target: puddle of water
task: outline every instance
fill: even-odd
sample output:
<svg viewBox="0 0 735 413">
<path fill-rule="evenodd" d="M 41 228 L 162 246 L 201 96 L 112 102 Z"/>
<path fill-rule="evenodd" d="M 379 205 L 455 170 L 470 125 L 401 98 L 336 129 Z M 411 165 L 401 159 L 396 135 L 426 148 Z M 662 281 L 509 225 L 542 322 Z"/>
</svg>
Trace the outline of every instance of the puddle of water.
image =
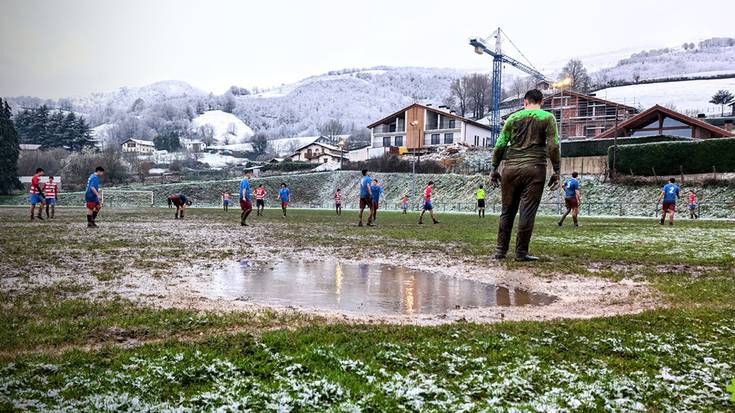
<svg viewBox="0 0 735 413">
<path fill-rule="evenodd" d="M 291 306 L 373 314 L 428 314 L 443 313 L 460 308 L 504 306 L 545 305 L 555 301 L 555 297 L 463 279 L 449 278 L 393 265 L 344 263 L 329 259 L 321 262 L 281 261 L 269 266 L 252 266 L 245 262 L 232 264 L 214 274 L 212 284 L 208 290 L 211 296 L 246 300 L 268 305 Z"/>
</svg>

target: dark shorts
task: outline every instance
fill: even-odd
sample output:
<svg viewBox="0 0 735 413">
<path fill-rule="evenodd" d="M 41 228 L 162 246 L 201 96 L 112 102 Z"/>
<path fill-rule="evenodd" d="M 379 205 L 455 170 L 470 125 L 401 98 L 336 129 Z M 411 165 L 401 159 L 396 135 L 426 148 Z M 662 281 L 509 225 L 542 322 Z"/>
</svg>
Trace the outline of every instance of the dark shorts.
<svg viewBox="0 0 735 413">
<path fill-rule="evenodd" d="M 675 210 L 675 203 L 673 202 L 664 202 L 663 205 L 663 210 L 666 211 L 670 211 L 674 212 Z"/>
<path fill-rule="evenodd" d="M 431 201 L 425 201 L 423 205 L 423 210 L 427 210 L 429 211 L 433 210 L 433 206 Z"/>
<path fill-rule="evenodd" d="M 485 199 L 478 199 L 477 202 L 477 207 L 480 208 L 485 208 Z"/>
<path fill-rule="evenodd" d="M 379 202 L 377 202 L 373 201 L 372 204 L 372 208 L 375 210 L 379 209 Z"/>
<path fill-rule="evenodd" d="M 577 208 L 579 205 L 578 201 L 576 197 L 565 197 L 565 202 L 566 208 L 570 209 Z"/>
<path fill-rule="evenodd" d="M 260 199 L 261 200 L 256 200 L 256 206 L 264 206 L 264 200 Z"/>
<path fill-rule="evenodd" d="M 372 205 L 372 201 L 368 198 L 367 197 L 363 198 L 361 196 L 359 203 L 360 210 L 361 209 L 363 209 Z"/>
<path fill-rule="evenodd" d="M 335 204 L 337 208 L 341 208 L 341 203 L 337 203 Z"/>
<path fill-rule="evenodd" d="M 48 205 L 56 205 L 56 199 L 54 198 L 46 198 L 46 202 L 44 202 Z"/>
<path fill-rule="evenodd" d="M 688 206 L 690 210 L 695 210 L 697 208 L 697 204 L 689 204 L 689 206 Z"/>
<path fill-rule="evenodd" d="M 240 200 L 240 208 L 243 210 L 248 210 L 252 209 L 252 205 L 251 201 L 246 200 L 242 199 L 244 200 Z"/>
<path fill-rule="evenodd" d="M 229 206 L 230 202 L 229 200 L 224 200 L 223 203 L 224 206 Z"/>
<path fill-rule="evenodd" d="M 100 203 L 96 201 L 87 201 L 86 204 L 86 208 L 88 209 L 95 210 L 99 210 L 100 208 Z"/>
</svg>

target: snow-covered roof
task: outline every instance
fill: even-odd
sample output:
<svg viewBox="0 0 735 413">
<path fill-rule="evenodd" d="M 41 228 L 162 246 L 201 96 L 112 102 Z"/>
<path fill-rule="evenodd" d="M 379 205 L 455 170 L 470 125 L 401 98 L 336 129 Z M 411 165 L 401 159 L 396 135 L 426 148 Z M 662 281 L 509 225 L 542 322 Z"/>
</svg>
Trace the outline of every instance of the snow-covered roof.
<svg viewBox="0 0 735 413">
<path fill-rule="evenodd" d="M 306 137 L 298 137 L 277 139 L 268 141 L 269 148 L 279 157 L 290 156 L 296 150 L 314 142 L 320 139 L 320 136 L 308 136 Z"/>
<path fill-rule="evenodd" d="M 19 147 L 20 150 L 30 151 L 39 150 L 39 149 L 41 146 L 41 144 L 20 144 Z"/>
</svg>

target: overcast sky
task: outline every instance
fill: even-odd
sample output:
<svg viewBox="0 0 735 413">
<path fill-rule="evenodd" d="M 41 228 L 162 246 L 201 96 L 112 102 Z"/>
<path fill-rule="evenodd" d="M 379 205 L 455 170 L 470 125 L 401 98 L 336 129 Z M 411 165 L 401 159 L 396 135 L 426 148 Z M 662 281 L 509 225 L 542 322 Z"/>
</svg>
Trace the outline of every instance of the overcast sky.
<svg viewBox="0 0 735 413">
<path fill-rule="evenodd" d="M 713 0 L 700 7 L 690 0 L 646 1 L 560 1 L 360 0 L 268 0 L 264 1 L 100 0 L 0 0 L 0 96 L 28 95 L 54 97 L 85 94 L 173 79 L 186 81 L 196 87 L 219 94 L 231 85 L 268 87 L 335 69 L 378 65 L 477 68 L 490 64 L 487 58 L 475 55 L 467 44 L 468 37 L 487 36 L 499 25 L 536 66 L 543 68 L 575 56 L 581 57 L 612 51 L 671 46 L 715 36 L 735 36 L 733 0 Z"/>
</svg>

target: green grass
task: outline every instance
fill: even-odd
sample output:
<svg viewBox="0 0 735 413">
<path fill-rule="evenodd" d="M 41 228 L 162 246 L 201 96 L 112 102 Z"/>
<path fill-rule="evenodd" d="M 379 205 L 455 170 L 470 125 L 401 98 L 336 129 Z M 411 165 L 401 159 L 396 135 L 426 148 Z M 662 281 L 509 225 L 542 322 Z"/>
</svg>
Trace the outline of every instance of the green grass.
<svg viewBox="0 0 735 413">
<path fill-rule="evenodd" d="M 735 222 L 680 220 L 675 227 L 662 227 L 650 219 L 582 219 L 582 227 L 557 227 L 553 217 L 539 218 L 531 248 L 543 261 L 533 264 L 502 263 L 509 268 L 526 268 L 544 277 L 553 272 L 646 281 L 662 292 L 670 308 L 633 315 L 584 320 L 541 322 L 508 322 L 492 325 L 459 323 L 437 327 L 329 323 L 320 318 L 272 311 L 210 313 L 193 310 L 149 307 L 105 293 L 91 299 L 92 285 L 66 277 L 49 286 L 0 291 L 0 411 L 66 409 L 70 411 L 169 410 L 213 411 L 223 406 L 242 411 L 505 411 L 638 411 L 735 411 L 724 388 L 735 378 L 735 277 L 734 268 Z M 292 210 L 285 221 L 272 209 L 246 230 L 237 226 L 238 213 L 192 209 L 185 220 L 174 224 L 171 210 L 105 211 L 98 230 L 86 230 L 81 210 L 60 209 L 54 222 L 26 222 L 24 210 L 0 210 L 0 276 L 29 280 L 29 271 L 48 273 L 52 278 L 64 274 L 88 274 L 99 289 L 132 271 L 145 271 L 166 278 L 168 262 L 199 263 L 257 255 L 258 248 L 308 249 L 317 246 L 334 249 L 336 255 L 352 256 L 356 246 L 371 253 L 431 254 L 460 262 L 484 263 L 493 250 L 498 218 L 439 214 L 442 224 L 418 226 L 416 214 L 379 213 L 378 228 L 357 228 L 354 210 L 336 218 L 331 211 Z M 269 243 L 252 248 L 244 231 L 267 231 Z M 39 251 L 39 259 L 29 260 L 28 251 Z M 204 238 L 194 249 L 186 246 Z"/>
</svg>

